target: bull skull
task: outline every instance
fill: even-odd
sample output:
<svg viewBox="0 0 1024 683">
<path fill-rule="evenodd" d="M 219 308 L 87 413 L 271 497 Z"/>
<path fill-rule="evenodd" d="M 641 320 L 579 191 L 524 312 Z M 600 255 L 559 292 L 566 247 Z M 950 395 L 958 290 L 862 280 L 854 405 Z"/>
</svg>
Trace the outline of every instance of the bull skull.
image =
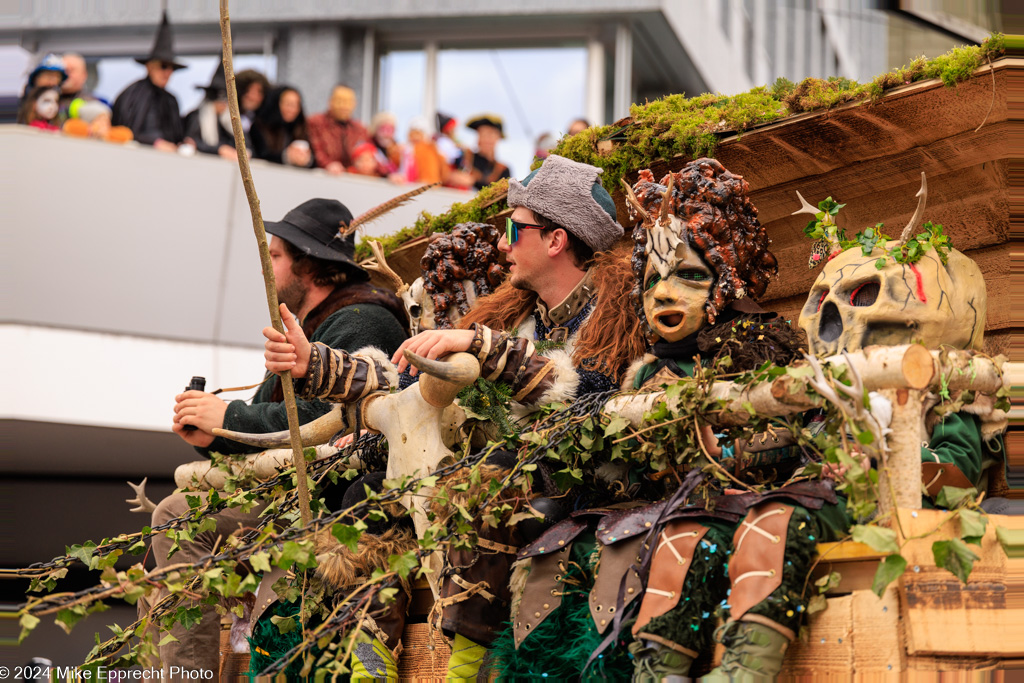
<svg viewBox="0 0 1024 683">
<path fill-rule="evenodd" d="M 983 277 L 977 264 L 959 251 L 951 250 L 945 265 L 934 249 L 927 250 L 917 263 L 901 264 L 889 259 L 881 270 L 874 263 L 887 254 L 876 248 L 868 256 L 855 247 L 839 254 L 827 263 L 818 277 L 800 314 L 799 325 L 807 334 L 810 352 L 819 356 L 860 349 L 872 345 L 898 345 L 921 341 L 928 348 L 948 347 L 981 350 L 986 319 L 987 296 Z M 909 239 L 923 212 L 927 192 L 923 173 L 917 210 L 901 234 L 900 243 Z"/>
<path fill-rule="evenodd" d="M 362 398 L 362 411 L 365 427 L 383 433 L 388 443 L 389 453 L 386 474 L 389 479 L 404 477 L 424 477 L 435 471 L 445 457 L 454 457 L 446 443 L 452 443 L 451 436 L 465 418 L 464 412 L 453 403 L 460 391 L 474 382 L 480 374 L 479 361 L 469 353 L 456 353 L 441 361 L 428 360 L 405 350 L 406 359 L 423 372 L 420 381 L 400 392 L 392 394 L 378 392 Z M 303 446 L 307 447 L 324 443 L 339 431 L 351 430 L 354 425 L 343 416 L 344 405 L 300 428 Z M 265 448 L 284 446 L 290 441 L 288 431 L 262 435 L 215 430 L 216 435 Z M 403 496 L 402 503 L 410 510 L 417 533 L 421 538 L 430 525 L 426 514 L 430 496 L 423 490 L 414 498 L 410 493 Z M 429 575 L 436 597 L 438 593 L 435 584 L 441 557 L 432 557 L 429 563 L 435 571 Z"/>
</svg>

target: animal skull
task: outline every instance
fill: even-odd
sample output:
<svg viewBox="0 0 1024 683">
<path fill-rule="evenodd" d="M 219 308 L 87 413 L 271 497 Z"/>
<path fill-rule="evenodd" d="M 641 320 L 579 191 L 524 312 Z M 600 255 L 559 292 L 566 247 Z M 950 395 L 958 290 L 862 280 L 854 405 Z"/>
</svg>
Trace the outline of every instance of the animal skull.
<svg viewBox="0 0 1024 683">
<path fill-rule="evenodd" d="M 814 284 L 799 317 L 799 324 L 807 334 L 810 352 L 816 355 L 830 355 L 874 345 L 898 345 L 921 341 L 928 349 L 945 345 L 957 348 L 981 350 L 986 318 L 986 291 L 983 277 L 976 263 L 959 251 L 950 250 L 947 263 L 943 264 L 935 249 L 928 250 L 916 264 L 900 264 L 888 259 L 884 268 L 876 269 L 875 262 L 884 255 L 878 248 L 866 257 L 860 249 L 852 248 L 839 254 L 827 263 Z"/>
<path fill-rule="evenodd" d="M 425 330 L 431 330 L 436 329 L 434 300 L 426 290 L 423 277 L 419 277 L 406 289 L 400 295 L 409 317 L 411 334 L 414 335 Z M 478 298 L 474 281 L 466 279 L 461 281 L 464 288 L 468 305 L 472 307 Z M 454 327 L 462 316 L 457 306 L 453 305 L 449 308 L 448 317 Z"/>
</svg>

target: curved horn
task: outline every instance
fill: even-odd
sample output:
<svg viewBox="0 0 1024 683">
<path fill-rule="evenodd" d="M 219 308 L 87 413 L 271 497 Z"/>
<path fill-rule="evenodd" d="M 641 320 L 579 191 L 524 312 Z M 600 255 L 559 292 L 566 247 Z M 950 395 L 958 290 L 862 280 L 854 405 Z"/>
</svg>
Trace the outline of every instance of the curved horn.
<svg viewBox="0 0 1024 683">
<path fill-rule="evenodd" d="M 922 219 L 923 213 L 926 205 L 927 195 L 926 173 L 921 171 L 921 186 L 916 195 L 919 199 L 917 207 L 907 226 L 903 229 L 899 242 L 905 244 L 912 235 L 916 224 Z"/>
<path fill-rule="evenodd" d="M 637 215 L 644 223 L 650 223 L 650 218 L 648 212 L 644 209 L 635 195 L 632 188 L 625 179 L 620 178 L 620 182 L 624 189 L 624 193 L 627 204 Z"/>
<path fill-rule="evenodd" d="M 821 210 L 809 204 L 798 190 L 796 193 L 801 203 L 801 208 L 791 214 L 792 215 L 796 215 L 804 213 L 815 215 L 821 212 Z"/>
<path fill-rule="evenodd" d="M 659 223 L 665 224 L 669 219 L 671 202 L 674 180 L 674 176 L 670 171 L 669 178 L 663 198 L 661 207 Z"/>
<path fill-rule="evenodd" d="M 452 403 L 459 392 L 464 388 L 472 384 L 480 375 L 480 363 L 473 355 L 463 352 L 453 354 L 445 360 L 432 360 L 421 357 L 411 351 L 405 350 L 405 357 L 424 374 L 419 383 L 421 395 L 431 406 L 444 407 Z"/>
<path fill-rule="evenodd" d="M 343 412 L 344 406 L 339 405 L 326 414 L 300 427 L 300 435 L 303 446 L 307 447 L 325 444 L 337 433 L 348 428 Z M 286 447 L 290 445 L 290 435 L 288 430 L 278 432 L 259 434 L 254 434 L 214 428 L 213 432 L 215 436 L 223 437 L 249 445 L 265 449 Z"/>
</svg>

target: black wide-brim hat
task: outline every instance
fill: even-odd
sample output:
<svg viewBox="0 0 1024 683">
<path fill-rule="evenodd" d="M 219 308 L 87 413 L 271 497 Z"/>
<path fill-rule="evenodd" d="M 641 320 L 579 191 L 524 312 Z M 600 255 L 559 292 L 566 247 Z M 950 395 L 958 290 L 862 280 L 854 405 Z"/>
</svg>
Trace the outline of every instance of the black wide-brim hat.
<svg viewBox="0 0 1024 683">
<path fill-rule="evenodd" d="M 482 126 L 490 126 L 496 128 L 500 133 L 502 138 L 504 138 L 503 127 L 503 122 L 501 116 L 491 113 L 474 116 L 466 123 L 466 127 L 477 131 Z"/>
<path fill-rule="evenodd" d="M 135 61 L 144 65 L 150 61 L 157 60 L 171 64 L 174 70 L 184 69 L 187 65 L 177 62 L 174 54 L 173 43 L 173 33 L 171 28 L 166 10 L 162 14 L 162 20 L 157 32 L 150 54 L 146 57 L 136 58 Z"/>
<path fill-rule="evenodd" d="M 353 221 L 353 214 L 339 201 L 331 199 L 315 198 L 306 201 L 287 213 L 280 222 L 265 222 L 265 231 L 288 242 L 308 255 L 325 260 L 345 263 L 362 270 L 355 260 L 355 235 L 351 234 L 343 238 L 339 236 L 339 231 Z"/>
<path fill-rule="evenodd" d="M 199 90 L 204 90 L 207 98 L 213 100 L 219 98 L 226 99 L 227 95 L 227 90 L 226 79 L 223 61 L 220 61 L 212 77 L 209 85 L 196 85 L 195 88 Z"/>
</svg>

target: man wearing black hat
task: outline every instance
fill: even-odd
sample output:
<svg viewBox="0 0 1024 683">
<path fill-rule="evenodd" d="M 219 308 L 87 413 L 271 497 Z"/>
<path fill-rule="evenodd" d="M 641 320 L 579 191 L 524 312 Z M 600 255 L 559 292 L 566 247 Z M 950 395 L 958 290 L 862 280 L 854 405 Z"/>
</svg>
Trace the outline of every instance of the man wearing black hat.
<svg viewBox="0 0 1024 683">
<path fill-rule="evenodd" d="M 112 125 L 125 125 L 132 130 L 135 139 L 162 151 L 174 152 L 185 137 L 178 104 L 173 94 L 167 92 L 166 87 L 172 72 L 186 67 L 175 60 L 171 27 L 165 10 L 150 56 L 135 60 L 145 65 L 147 72 L 146 77 L 128 86 L 116 99 L 112 111 Z"/>
<path fill-rule="evenodd" d="M 311 199 L 288 212 L 280 222 L 266 222 L 266 232 L 271 235 L 270 249 L 279 300 L 297 317 L 305 334 L 317 341 L 353 352 L 373 347 L 390 356 L 406 338 L 406 316 L 400 300 L 392 293 L 369 284 L 369 274 L 354 262 L 354 235 L 337 240 L 339 225 L 353 220 L 350 211 L 337 200 Z M 243 401 L 225 402 L 214 394 L 189 390 L 177 396 L 172 430 L 202 453 L 247 453 L 256 449 L 211 434 L 214 428 L 263 433 L 288 429 L 280 380 L 273 376 L 258 389 L 251 405 Z M 194 670 L 217 670 L 219 659 L 219 620 L 212 606 L 203 605 L 203 620 L 187 631 L 179 625 L 170 632 L 179 640 L 159 648 L 163 667 L 175 665 Z M 193 541 L 180 540 L 180 551 L 170 559 L 166 558 L 173 542 L 160 534 L 153 537 L 153 555 L 159 568 L 173 563 L 195 561 L 211 552 L 219 536 L 225 538 L 241 526 L 254 526 L 262 505 L 248 512 L 229 508 L 213 516 L 217 529 L 197 534 Z M 190 510 L 184 494 L 177 492 L 160 502 L 153 514 L 152 525 L 164 524 Z M 328 412 L 332 405 L 318 400 L 297 400 L 300 423 L 308 422 Z"/>
<path fill-rule="evenodd" d="M 226 159 L 237 161 L 237 155 L 227 99 L 227 89 L 223 63 L 220 62 L 208 86 L 195 86 L 206 91 L 206 95 L 202 103 L 184 118 L 184 133 L 187 140 L 191 142 L 200 153 L 216 154 Z"/>
<path fill-rule="evenodd" d="M 478 135 L 477 151 L 466 154 L 463 161 L 463 167 L 469 178 L 470 183 L 475 189 L 479 190 L 500 179 L 510 177 L 510 171 L 507 165 L 496 160 L 496 152 L 497 144 L 503 137 L 503 123 L 501 117 L 495 114 L 482 114 L 470 119 L 467 123 L 467 127 L 476 131 Z"/>
</svg>

